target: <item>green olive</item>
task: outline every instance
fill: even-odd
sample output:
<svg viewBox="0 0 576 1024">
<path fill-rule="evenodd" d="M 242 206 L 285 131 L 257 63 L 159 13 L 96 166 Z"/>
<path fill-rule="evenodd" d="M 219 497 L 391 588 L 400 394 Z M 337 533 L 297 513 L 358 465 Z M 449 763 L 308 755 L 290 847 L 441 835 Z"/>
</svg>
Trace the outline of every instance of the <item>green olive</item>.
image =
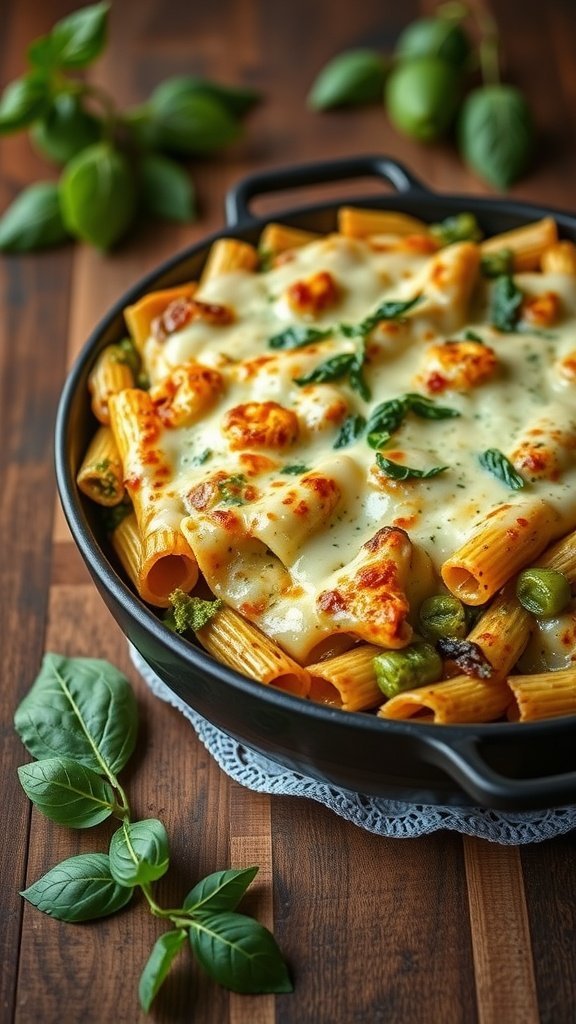
<svg viewBox="0 0 576 1024">
<path fill-rule="evenodd" d="M 460 76 L 455 68 L 438 57 L 420 57 L 403 62 L 396 67 L 388 79 L 385 95 L 389 116 L 397 130 L 408 136 L 424 142 L 433 141 L 443 136 L 450 126 L 457 107 L 460 90 Z"/>
<path fill-rule="evenodd" d="M 408 25 L 398 38 L 395 50 L 396 56 L 402 60 L 426 56 L 436 56 L 461 69 L 468 62 L 471 51 L 470 41 L 462 27 L 454 20 L 438 17 L 426 17 L 415 21 Z"/>
</svg>

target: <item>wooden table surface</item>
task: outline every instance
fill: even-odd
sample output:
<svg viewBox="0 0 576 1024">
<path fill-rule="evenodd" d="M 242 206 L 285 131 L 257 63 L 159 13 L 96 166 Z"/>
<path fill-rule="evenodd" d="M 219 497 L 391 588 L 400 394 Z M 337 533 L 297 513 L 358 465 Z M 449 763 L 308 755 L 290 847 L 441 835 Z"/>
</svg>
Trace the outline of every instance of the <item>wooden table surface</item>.
<svg viewBox="0 0 576 1024">
<path fill-rule="evenodd" d="M 17 892 L 66 855 L 102 847 L 107 825 L 88 833 L 71 833 L 33 813 L 17 781 L 16 766 L 28 758 L 12 730 L 13 711 L 36 675 L 44 649 L 108 659 L 125 671 L 136 687 L 142 722 L 138 753 L 125 775 L 137 815 L 162 817 L 170 834 L 173 869 L 158 887 L 164 905 L 173 905 L 201 875 L 225 866 L 258 863 L 262 868 L 245 907 L 273 929 L 294 973 L 295 992 L 278 998 L 230 996 L 182 961 L 158 998 L 151 1017 L 159 1022 L 258 1024 L 458 1024 L 573 1024 L 576 1018 L 576 834 L 525 847 L 505 847 L 446 831 L 411 840 L 376 838 L 308 800 L 257 795 L 230 781 L 214 763 L 179 712 L 155 700 L 133 671 L 122 636 L 88 578 L 57 507 L 52 462 L 52 434 L 57 400 L 67 369 L 95 322 L 125 288 L 165 257 L 222 225 L 225 189 L 248 171 L 297 161 L 377 151 L 401 158 L 432 187 L 442 191 L 487 192 L 462 166 L 449 144 L 426 149 L 395 134 L 379 107 L 319 117 L 305 109 L 305 93 L 316 71 L 332 54 L 351 46 L 390 47 L 403 24 L 431 6 L 414 2 L 315 0 L 171 0 L 116 0 L 112 9 L 110 46 L 90 76 L 127 104 L 142 101 L 154 84 L 170 74 L 193 72 L 261 88 L 267 98 L 250 119 L 245 139 L 220 156 L 202 161 L 194 172 L 202 211 L 198 222 L 187 226 L 149 225 L 115 253 L 105 257 L 84 246 L 0 260 L 2 393 L 0 419 L 2 576 L 1 631 L 4 668 L 1 705 L 2 840 L 0 846 L 0 1021 L 78 1024 L 143 1021 L 136 996 L 138 974 L 160 929 L 143 904 L 95 925 L 71 926 L 47 918 L 20 899 Z M 501 0 L 495 5 L 505 46 L 507 73 L 526 91 L 537 117 L 540 141 L 534 168 L 513 191 L 513 197 L 576 208 L 576 11 L 573 0 Z M 25 44 L 74 7 L 70 0 L 4 0 L 0 43 L 2 84 L 22 73 Z M 0 209 L 28 182 L 54 174 L 21 136 L 3 140 L 0 149 Z"/>
</svg>

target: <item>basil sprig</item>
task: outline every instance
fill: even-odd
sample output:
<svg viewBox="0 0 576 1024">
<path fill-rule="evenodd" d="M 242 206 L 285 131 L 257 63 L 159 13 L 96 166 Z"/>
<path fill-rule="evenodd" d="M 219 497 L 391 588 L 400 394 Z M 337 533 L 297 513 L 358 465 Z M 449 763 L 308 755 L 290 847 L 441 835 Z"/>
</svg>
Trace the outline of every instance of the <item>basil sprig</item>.
<svg viewBox="0 0 576 1024">
<path fill-rule="evenodd" d="M 49 33 L 32 41 L 27 50 L 28 70 L 7 86 L 0 98 L 0 135 L 28 130 L 36 150 L 63 169 L 59 183 L 40 182 L 22 191 L 0 218 L 0 250 L 21 252 L 56 245 L 74 236 L 102 250 L 116 246 L 139 218 L 154 217 L 180 222 L 192 220 L 195 214 L 194 191 L 188 169 L 176 161 L 219 150 L 240 135 L 240 120 L 260 97 L 254 90 L 223 86 L 198 77 L 180 76 L 162 82 L 143 105 L 121 112 L 111 95 L 76 76 L 101 55 L 106 44 L 110 3 L 89 4 L 58 21 Z"/>
<path fill-rule="evenodd" d="M 134 750 L 137 728 L 137 705 L 128 680 L 107 661 L 47 654 L 34 685 L 15 713 L 15 727 L 29 753 L 37 760 L 18 769 L 23 788 L 38 810 L 61 824 L 80 829 L 90 827 L 113 815 L 120 821 L 110 840 L 108 852 L 84 853 L 64 859 L 21 893 L 36 908 L 60 921 L 77 923 L 94 920 L 116 913 L 130 902 L 136 889 L 140 889 L 152 913 L 170 926 L 154 945 L 139 982 L 139 999 L 144 1012 L 149 1010 L 176 957 L 187 941 L 202 967 L 217 982 L 237 993 L 290 992 L 292 985 L 280 951 L 272 935 L 255 920 L 235 911 L 258 867 L 213 872 L 192 888 L 178 908 L 164 909 L 157 903 L 151 886 L 168 871 L 170 861 L 168 839 L 164 825 L 156 817 L 133 822 L 127 796 L 117 777 Z"/>
<path fill-rule="evenodd" d="M 486 450 L 479 455 L 479 461 L 482 467 L 503 482 L 513 490 L 518 490 L 524 487 L 526 482 L 507 457 L 498 449 L 493 448 Z"/>
<path fill-rule="evenodd" d="M 394 432 L 400 428 L 409 412 L 413 413 L 420 418 L 432 420 L 441 420 L 460 416 L 459 411 L 451 407 L 439 406 L 431 399 L 417 393 L 407 393 L 402 396 L 388 400 L 380 404 L 372 411 L 367 424 L 367 441 L 371 448 L 378 449 L 385 446 Z"/>
<path fill-rule="evenodd" d="M 448 465 L 433 467 L 427 470 L 422 470 L 395 462 L 384 457 L 381 452 L 377 452 L 376 457 L 376 461 L 379 468 L 383 473 L 393 479 L 400 481 L 408 479 L 427 479 L 436 476 L 449 469 Z"/>
</svg>

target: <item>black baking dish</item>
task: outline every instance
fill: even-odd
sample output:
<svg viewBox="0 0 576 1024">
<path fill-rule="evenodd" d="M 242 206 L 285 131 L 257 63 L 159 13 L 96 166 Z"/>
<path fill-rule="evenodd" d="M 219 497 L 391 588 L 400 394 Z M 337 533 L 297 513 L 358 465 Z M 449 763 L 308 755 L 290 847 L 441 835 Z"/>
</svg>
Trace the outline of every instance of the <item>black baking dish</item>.
<svg viewBox="0 0 576 1024">
<path fill-rule="evenodd" d="M 576 241 L 576 215 L 503 199 L 438 194 L 430 191 L 401 165 L 388 157 L 367 156 L 273 170 L 247 178 L 227 195 L 227 228 L 165 262 L 130 289 L 96 327 L 66 381 L 59 408 L 56 431 L 56 468 L 59 493 L 72 534 L 101 594 L 120 627 L 161 679 L 202 716 L 251 748 L 300 773 L 357 792 L 419 803 L 469 805 L 515 810 L 558 806 L 576 801 L 576 715 L 532 724 L 497 723 L 484 725 L 441 726 L 409 721 L 386 721 L 364 713 L 349 713 L 308 702 L 254 682 L 215 662 L 208 654 L 171 632 L 123 581 L 94 513 L 75 485 L 76 472 L 95 424 L 87 401 L 87 377 L 99 350 L 124 334 L 122 309 L 150 290 L 197 277 L 214 239 L 230 235 L 255 243 L 267 219 L 254 216 L 249 205 L 256 196 L 277 190 L 370 176 L 382 179 L 396 191 L 359 200 L 346 199 L 347 204 L 406 211 L 426 221 L 437 221 L 463 210 L 474 212 L 487 236 L 551 214 L 555 217 L 562 235 Z M 274 213 L 274 220 L 323 233 L 334 229 L 339 200 Z"/>
</svg>

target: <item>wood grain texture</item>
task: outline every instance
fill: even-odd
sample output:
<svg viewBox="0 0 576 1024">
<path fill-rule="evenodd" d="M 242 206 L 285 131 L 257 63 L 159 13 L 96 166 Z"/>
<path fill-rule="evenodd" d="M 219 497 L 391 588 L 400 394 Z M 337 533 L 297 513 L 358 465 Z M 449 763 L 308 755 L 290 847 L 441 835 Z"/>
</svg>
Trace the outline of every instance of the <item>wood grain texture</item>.
<svg viewBox="0 0 576 1024">
<path fill-rule="evenodd" d="M 141 1024 L 145 1019 L 172 1024 L 369 1024 L 572 1024 L 576 1018 L 576 852 L 574 835 L 516 851 L 441 832 L 416 841 L 384 840 L 357 829 L 312 802 L 254 794 L 227 780 L 178 711 L 154 699 L 132 668 L 124 639 L 99 598 L 75 549 L 55 498 L 51 441 L 57 401 L 67 368 L 106 309 L 133 283 L 163 259 L 222 226 L 225 190 L 246 173 L 294 162 L 383 151 L 407 163 L 430 186 L 444 192 L 491 193 L 462 164 L 451 142 L 425 148 L 394 133 L 380 105 L 319 116 L 306 108 L 305 97 L 317 70 L 338 51 L 359 45 L 389 50 L 407 20 L 435 9 L 433 0 L 353 4 L 332 0 L 211 0 L 173 0 L 169 9 L 158 0 L 114 0 L 108 49 L 88 77 L 113 92 L 122 106 L 142 102 L 156 84 L 169 75 L 198 74 L 261 88 L 266 99 L 249 117 L 244 137 L 223 154 L 195 162 L 193 170 L 200 211 L 198 222 L 179 226 L 149 222 L 107 257 L 79 245 L 36 256 L 0 258 L 0 535 L 3 539 L 0 621 L 4 673 L 0 706 L 0 769 L 2 780 L 0 864 L 0 1019 L 3 1024 Z M 16 780 L 16 766 L 27 758 L 12 728 L 13 711 L 36 675 L 44 649 L 108 658 L 128 674 L 136 690 L 141 718 L 140 743 L 123 777 L 137 817 L 158 816 L 166 823 L 171 845 L 171 872 L 156 886 L 160 904 L 175 905 L 203 874 L 228 866 L 258 863 L 261 869 L 242 907 L 273 929 L 295 977 L 295 994 L 260 998 L 229 996 L 195 967 L 186 948 L 146 1018 L 137 1007 L 137 978 L 161 927 L 139 900 L 116 917 L 87 926 L 63 926 L 25 905 L 16 892 L 60 859 L 81 851 L 105 849 L 113 826 L 73 833 L 51 824 L 31 810 Z M 576 171 L 576 16 L 573 0 L 526 0 L 491 3 L 501 27 L 505 74 L 525 90 L 536 116 L 541 141 L 533 168 L 512 190 L 512 197 L 573 209 Z M 0 86 L 22 73 L 26 44 L 79 4 L 76 0 L 5 0 L 0 17 Z M 21 135 L 0 141 L 0 210 L 30 181 L 57 176 Z M 262 213 L 321 198 L 382 191 L 381 183 L 362 182 L 261 197 L 254 205 Z"/>
<path fill-rule="evenodd" d="M 479 1024 L 499 1024 L 503 1021 L 521 1021 L 525 1024 L 539 1024 L 539 1013 L 527 911 L 520 858 L 517 848 L 502 847 L 469 836 L 463 839 L 470 915 L 471 934 L 476 981 Z"/>
</svg>

